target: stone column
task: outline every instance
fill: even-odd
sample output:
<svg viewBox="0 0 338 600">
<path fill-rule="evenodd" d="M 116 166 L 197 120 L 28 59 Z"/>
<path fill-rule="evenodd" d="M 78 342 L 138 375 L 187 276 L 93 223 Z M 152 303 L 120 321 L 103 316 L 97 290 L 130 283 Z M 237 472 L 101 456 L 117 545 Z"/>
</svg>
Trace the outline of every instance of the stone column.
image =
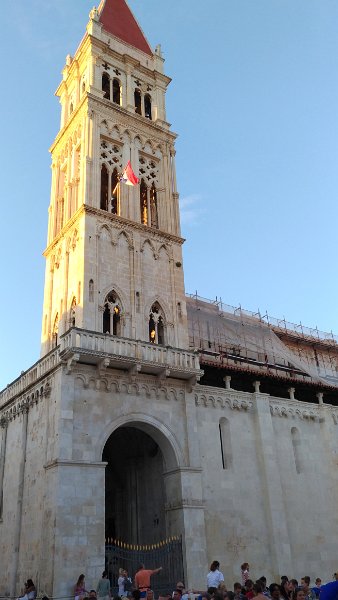
<svg viewBox="0 0 338 600">
<path fill-rule="evenodd" d="M 254 405 L 256 410 L 256 435 L 257 457 L 261 464 L 260 470 L 262 475 L 261 489 L 267 528 L 265 538 L 270 547 L 271 562 L 275 578 L 282 573 L 287 573 L 292 571 L 292 561 L 291 550 L 287 525 L 287 516 L 285 510 L 281 480 L 278 468 L 278 463 L 276 449 L 276 444 L 272 420 L 270 411 L 269 396 L 259 393 L 254 393 L 253 396 Z"/>
<path fill-rule="evenodd" d="M 228 375 L 224 377 L 223 380 L 225 384 L 225 389 L 230 390 L 231 390 L 231 376 Z"/>
<path fill-rule="evenodd" d="M 8 424 L 8 420 L 3 416 L 0 420 L 0 427 L 2 430 L 1 451 L 0 456 L 0 520 L 2 519 L 3 499 L 3 489 L 4 475 L 6 455 L 7 433 Z"/>
<path fill-rule="evenodd" d="M 16 520 L 14 524 L 13 535 L 13 545 L 14 547 L 12 561 L 12 568 L 10 580 L 10 596 L 13 597 L 17 595 L 16 584 L 17 586 L 17 577 L 19 562 L 22 517 L 23 505 L 24 485 L 26 458 L 27 440 L 28 418 L 28 407 L 23 408 L 21 452 L 19 467 L 18 488 L 16 507 Z"/>
</svg>

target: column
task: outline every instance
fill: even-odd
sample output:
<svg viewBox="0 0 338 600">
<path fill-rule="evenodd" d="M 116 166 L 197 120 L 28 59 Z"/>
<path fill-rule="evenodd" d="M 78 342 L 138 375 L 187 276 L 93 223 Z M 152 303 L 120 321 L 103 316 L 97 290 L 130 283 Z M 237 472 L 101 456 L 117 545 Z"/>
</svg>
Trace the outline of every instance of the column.
<svg viewBox="0 0 338 600">
<path fill-rule="evenodd" d="M 275 578 L 282 573 L 287 573 L 292 572 L 292 561 L 291 550 L 287 525 L 287 517 L 284 504 L 282 487 L 278 467 L 278 460 L 273 425 L 270 410 L 269 396 L 255 392 L 253 398 L 256 415 L 256 440 L 257 454 L 260 464 L 262 498 L 266 520 L 267 529 L 265 538 L 270 547 L 271 562 Z"/>
</svg>

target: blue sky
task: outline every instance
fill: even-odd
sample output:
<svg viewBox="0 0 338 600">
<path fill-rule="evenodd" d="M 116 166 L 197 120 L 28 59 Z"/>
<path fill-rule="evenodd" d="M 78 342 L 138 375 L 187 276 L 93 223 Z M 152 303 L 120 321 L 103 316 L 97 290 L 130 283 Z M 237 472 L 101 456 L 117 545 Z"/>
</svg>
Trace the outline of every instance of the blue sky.
<svg viewBox="0 0 338 600">
<path fill-rule="evenodd" d="M 225 303 L 252 309 L 328 331 L 338 332 L 337 295 L 338 103 L 338 2 L 332 0 L 183 0 L 130 0 L 129 4 L 153 47 L 160 42 L 166 59 L 166 73 L 174 78 L 167 95 L 167 116 L 177 134 L 177 171 L 182 210 L 182 233 L 187 240 L 184 250 L 186 292 L 196 292 L 207 298 L 221 297 Z M 1 270 L 0 351 L 0 389 L 38 360 L 45 263 L 41 253 L 45 247 L 50 186 L 50 160 L 48 149 L 59 127 L 59 104 L 54 95 L 67 53 L 73 54 L 84 32 L 93 0 L 12 0 L 2 12 L 1 54 L 3 58 L 0 120 L 2 143 L 0 147 L 2 233 L 0 243 Z"/>
</svg>

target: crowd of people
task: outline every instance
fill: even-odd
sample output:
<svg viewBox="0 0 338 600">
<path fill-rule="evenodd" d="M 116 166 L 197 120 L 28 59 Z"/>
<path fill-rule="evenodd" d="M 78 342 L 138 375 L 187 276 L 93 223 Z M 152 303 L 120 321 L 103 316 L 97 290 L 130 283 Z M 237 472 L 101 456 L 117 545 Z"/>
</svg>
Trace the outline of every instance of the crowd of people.
<svg viewBox="0 0 338 600">
<path fill-rule="evenodd" d="M 309 576 L 302 577 L 300 582 L 285 575 L 281 576 L 279 583 L 273 582 L 268 585 L 264 575 L 254 580 L 250 575 L 250 565 L 246 562 L 241 565 L 241 581 L 234 582 L 232 589 L 228 589 L 218 561 L 213 561 L 206 577 L 206 590 L 186 590 L 183 581 L 177 582 L 174 590 L 170 590 L 163 595 L 159 595 L 157 600 L 281 600 L 338 600 L 338 573 L 334 573 L 333 582 L 323 585 L 321 578 L 317 577 L 315 581 L 315 585 L 311 586 L 311 580 Z M 103 571 L 95 589 L 86 590 L 85 575 L 81 573 L 74 587 L 74 600 L 137 600 L 155 600 L 151 578 L 162 570 L 162 566 L 155 569 L 147 569 L 141 563 L 132 581 L 126 569 L 120 567 L 117 580 L 118 590 L 113 589 L 107 571 Z M 28 579 L 25 585 L 24 594 L 17 600 L 36 600 L 36 589 L 32 580 Z M 45 596 L 43 600 L 49 600 Z"/>
</svg>

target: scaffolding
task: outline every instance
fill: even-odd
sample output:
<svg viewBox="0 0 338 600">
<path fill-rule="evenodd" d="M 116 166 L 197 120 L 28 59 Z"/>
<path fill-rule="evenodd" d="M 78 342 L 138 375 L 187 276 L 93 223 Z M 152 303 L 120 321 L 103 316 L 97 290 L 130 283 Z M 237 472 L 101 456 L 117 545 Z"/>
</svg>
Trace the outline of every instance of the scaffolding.
<svg viewBox="0 0 338 600">
<path fill-rule="evenodd" d="M 199 352 L 203 363 L 216 363 L 220 365 L 242 370 L 265 372 L 267 374 L 316 383 L 334 388 L 338 387 L 338 337 L 332 333 L 326 333 L 314 328 L 310 328 L 288 322 L 284 319 L 276 319 L 266 314 L 246 310 L 241 307 L 234 307 L 223 303 L 221 299 L 214 301 L 200 297 L 197 293 L 187 295 L 188 323 L 190 346 Z"/>
</svg>

